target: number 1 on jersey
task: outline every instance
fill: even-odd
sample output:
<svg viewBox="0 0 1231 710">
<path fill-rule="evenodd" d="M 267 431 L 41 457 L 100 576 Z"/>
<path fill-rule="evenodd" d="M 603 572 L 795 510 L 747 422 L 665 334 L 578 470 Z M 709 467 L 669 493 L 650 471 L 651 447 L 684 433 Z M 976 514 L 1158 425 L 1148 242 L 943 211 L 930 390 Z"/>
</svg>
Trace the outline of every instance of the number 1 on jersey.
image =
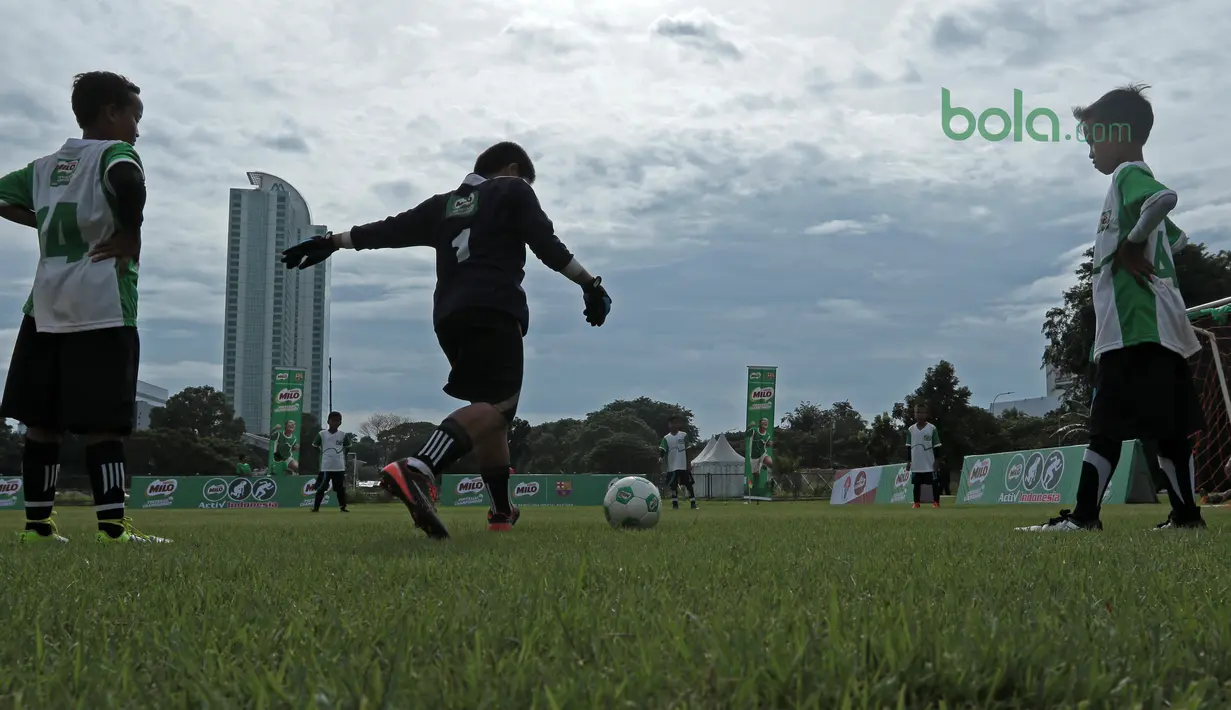
<svg viewBox="0 0 1231 710">
<path fill-rule="evenodd" d="M 64 257 L 67 263 L 72 263 L 80 260 L 87 254 L 88 248 L 79 229 L 76 203 L 57 203 L 53 210 L 46 207 L 39 210 L 36 215 L 42 237 L 43 257 Z"/>
<path fill-rule="evenodd" d="M 456 252 L 456 261 L 460 263 L 468 259 L 470 255 L 469 242 L 471 228 L 466 228 L 459 233 L 459 235 L 452 240 L 452 245 Z"/>
</svg>

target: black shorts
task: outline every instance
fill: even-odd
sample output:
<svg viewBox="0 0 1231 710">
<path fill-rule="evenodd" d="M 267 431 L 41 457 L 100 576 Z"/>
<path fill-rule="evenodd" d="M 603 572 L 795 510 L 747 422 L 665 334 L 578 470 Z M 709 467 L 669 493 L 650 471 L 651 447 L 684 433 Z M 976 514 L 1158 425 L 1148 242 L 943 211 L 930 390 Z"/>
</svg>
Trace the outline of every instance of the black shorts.
<svg viewBox="0 0 1231 710">
<path fill-rule="evenodd" d="M 1135 439 L 1168 441 L 1185 438 L 1204 428 L 1204 416 L 1187 361 L 1180 355 L 1158 344 L 1147 343 L 1106 352 L 1099 358 L 1094 377 L 1094 392 L 1089 422 L 1090 435 L 1106 437 L 1119 441 Z"/>
<path fill-rule="evenodd" d="M 331 482 L 335 492 L 342 489 L 344 486 L 345 471 L 323 471 L 318 474 L 316 481 L 316 490 L 319 492 L 327 490 Z"/>
<path fill-rule="evenodd" d="M 516 409 L 516 401 L 522 387 L 524 366 L 523 335 L 520 322 L 512 315 L 495 309 L 475 308 L 457 311 L 436 324 L 436 333 L 441 347 L 448 359 L 451 369 L 444 392 L 454 398 L 473 403 L 499 404 L 513 400 L 512 410 L 505 409 L 510 420 Z"/>
<path fill-rule="evenodd" d="M 129 435 L 136 425 L 136 394 L 140 344 L 136 327 L 118 327 L 68 333 L 39 333 L 32 317 L 24 316 L 18 333 L 0 407 L 0 416 L 17 420 L 27 427 L 79 434 L 104 434 Z"/>
<path fill-rule="evenodd" d="M 695 484 L 694 478 L 690 471 L 686 470 L 669 471 L 667 479 L 668 487 L 683 485 L 684 486 L 690 486 Z"/>
<path fill-rule="evenodd" d="M 934 485 L 937 481 L 937 477 L 935 472 L 931 471 L 916 471 L 911 474 L 912 484 L 919 485 Z"/>
</svg>

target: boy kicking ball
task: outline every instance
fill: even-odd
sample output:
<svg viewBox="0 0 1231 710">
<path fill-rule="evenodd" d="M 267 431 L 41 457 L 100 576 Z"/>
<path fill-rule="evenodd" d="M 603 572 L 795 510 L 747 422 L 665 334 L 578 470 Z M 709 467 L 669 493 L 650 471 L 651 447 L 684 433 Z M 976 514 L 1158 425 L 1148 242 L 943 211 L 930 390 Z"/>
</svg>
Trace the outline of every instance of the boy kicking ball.
<svg viewBox="0 0 1231 710">
<path fill-rule="evenodd" d="M 1100 506 L 1125 439 L 1157 440 L 1159 465 L 1175 494 L 1168 518 L 1157 529 L 1205 528 L 1205 524 L 1195 498 L 1194 465 L 1190 435 L 1203 428 L 1203 415 L 1186 358 L 1201 350 L 1176 282 L 1171 244 L 1183 241 L 1181 232 L 1167 217 L 1177 204 L 1176 193 L 1157 181 L 1143 159 L 1143 149 L 1153 125 L 1153 111 L 1140 85 L 1114 89 L 1090 106 L 1074 109 L 1074 116 L 1081 122 L 1095 169 L 1113 178 L 1099 220 L 1095 245 L 1092 290 L 1096 317 L 1094 394 L 1089 421 L 1090 441 L 1083 458 L 1075 509 L 1041 524 L 1017 530 L 1039 532 L 1101 531 Z"/>
</svg>

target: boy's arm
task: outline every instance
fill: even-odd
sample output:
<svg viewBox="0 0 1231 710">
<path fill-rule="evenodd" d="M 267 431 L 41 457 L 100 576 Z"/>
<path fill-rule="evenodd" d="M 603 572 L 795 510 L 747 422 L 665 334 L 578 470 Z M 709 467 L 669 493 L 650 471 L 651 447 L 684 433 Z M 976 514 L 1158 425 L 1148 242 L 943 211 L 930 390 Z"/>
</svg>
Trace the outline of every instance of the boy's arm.
<svg viewBox="0 0 1231 710">
<path fill-rule="evenodd" d="M 147 197 L 144 172 L 140 158 L 132 145 L 121 142 L 109 146 L 104 153 L 102 158 L 104 187 L 115 199 L 114 213 L 117 223 L 123 228 L 139 233 L 143 222 L 143 213 Z"/>
<path fill-rule="evenodd" d="M 318 450 L 322 449 L 322 438 L 321 433 L 318 432 L 313 442 L 312 446 Z"/>
<path fill-rule="evenodd" d="M 0 217 L 21 225 L 37 229 L 37 222 L 33 206 L 33 162 L 25 167 L 7 174 L 0 178 Z"/>
<path fill-rule="evenodd" d="M 1178 203 L 1178 197 L 1175 192 L 1159 182 L 1140 167 L 1130 166 L 1120 171 L 1116 178 L 1116 185 L 1121 197 L 1122 206 L 1135 223 L 1123 238 L 1134 244 L 1143 244 L 1158 228 Z"/>
<path fill-rule="evenodd" d="M 432 196 L 410 210 L 376 222 L 355 226 L 347 232 L 336 233 L 331 236 L 336 247 L 357 250 L 432 246 L 433 227 L 444 217 L 448 194 Z"/>
<path fill-rule="evenodd" d="M 667 456 L 668 450 L 667 442 L 665 436 L 660 442 L 658 449 L 659 453 L 661 459 L 665 460 Z"/>
<path fill-rule="evenodd" d="M 515 179 L 509 191 L 509 198 L 514 201 L 514 207 L 520 217 L 519 221 L 522 235 L 526 244 L 540 261 L 549 268 L 563 275 L 584 288 L 594 283 L 595 279 L 576 259 L 555 233 L 554 225 L 545 213 L 532 187 L 523 180 Z"/>
</svg>

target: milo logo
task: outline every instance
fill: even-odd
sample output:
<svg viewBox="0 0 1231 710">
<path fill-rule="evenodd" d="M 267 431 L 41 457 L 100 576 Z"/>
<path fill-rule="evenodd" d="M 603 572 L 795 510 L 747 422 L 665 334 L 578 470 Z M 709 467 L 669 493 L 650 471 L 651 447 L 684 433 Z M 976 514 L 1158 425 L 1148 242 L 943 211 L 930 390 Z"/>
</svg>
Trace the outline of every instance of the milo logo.
<svg viewBox="0 0 1231 710">
<path fill-rule="evenodd" d="M 774 398 L 775 389 L 772 387 L 758 387 L 750 392 L 750 400 L 753 402 L 763 402 L 771 400 Z"/>
<path fill-rule="evenodd" d="M 540 491 L 540 484 L 536 481 L 526 482 L 517 484 L 514 489 L 513 497 L 528 497 L 537 495 Z"/>
<path fill-rule="evenodd" d="M 1037 451 L 1032 453 L 1026 458 L 1025 470 L 1022 482 L 1023 489 L 1026 491 L 1032 491 L 1038 486 L 1042 479 L 1044 466 L 1044 457 L 1042 453 Z"/>
<path fill-rule="evenodd" d="M 202 490 L 202 495 L 208 502 L 217 502 L 225 498 L 228 490 L 227 482 L 220 478 L 214 478 L 205 483 Z"/>
<path fill-rule="evenodd" d="M 22 487 L 22 481 L 19 477 L 10 479 L 0 478 L 0 507 L 11 507 L 16 505 L 17 501 L 16 497 Z"/>
<path fill-rule="evenodd" d="M 276 374 L 276 381 L 287 381 L 289 378 L 289 373 L 284 372 L 280 372 Z"/>
<path fill-rule="evenodd" d="M 857 497 L 861 495 L 865 492 L 867 485 L 867 473 L 863 470 L 859 470 L 855 477 L 854 488 L 854 495 Z"/>
<path fill-rule="evenodd" d="M 479 493 L 484 490 L 485 485 L 481 477 L 475 477 L 473 478 L 463 478 L 457 483 L 456 492 L 459 496 L 470 494 Z"/>
<path fill-rule="evenodd" d="M 653 513 L 658 513 L 660 506 L 660 498 L 656 495 L 652 494 L 646 498 L 646 503 L 648 512 Z"/>
<path fill-rule="evenodd" d="M 157 480 L 157 479 L 147 484 L 146 496 L 150 498 L 161 496 L 170 496 L 176 491 L 178 484 L 177 479 Z"/>
<path fill-rule="evenodd" d="M 983 458 L 973 463 L 968 474 L 968 485 L 972 487 L 975 486 L 981 486 L 988 476 L 991 468 L 991 458 Z"/>
<path fill-rule="evenodd" d="M 315 494 L 317 487 L 317 483 L 316 479 L 311 479 L 305 483 L 302 489 L 302 494 L 305 496 L 312 496 Z"/>
<path fill-rule="evenodd" d="M 1047 455 L 1043 465 L 1043 470 L 1041 483 L 1043 488 L 1048 491 L 1054 490 L 1062 479 L 1065 468 L 1065 461 L 1063 453 L 1058 450 L 1054 450 Z"/>
<path fill-rule="evenodd" d="M 1026 457 L 1021 453 L 1014 454 L 1005 470 L 1005 490 L 1012 491 L 1016 490 L 1021 483 L 1026 466 Z"/>
<path fill-rule="evenodd" d="M 627 504 L 633 499 L 634 495 L 632 488 L 629 486 L 622 486 L 617 490 L 615 498 L 616 501 L 622 504 Z"/>
<path fill-rule="evenodd" d="M 301 388 L 291 388 L 280 391 L 277 395 L 276 400 L 279 404 L 298 402 L 302 398 L 303 392 Z"/>
<path fill-rule="evenodd" d="M 904 488 L 909 482 L 909 474 L 904 466 L 899 468 L 895 476 L 894 483 L 894 488 Z"/>
</svg>

